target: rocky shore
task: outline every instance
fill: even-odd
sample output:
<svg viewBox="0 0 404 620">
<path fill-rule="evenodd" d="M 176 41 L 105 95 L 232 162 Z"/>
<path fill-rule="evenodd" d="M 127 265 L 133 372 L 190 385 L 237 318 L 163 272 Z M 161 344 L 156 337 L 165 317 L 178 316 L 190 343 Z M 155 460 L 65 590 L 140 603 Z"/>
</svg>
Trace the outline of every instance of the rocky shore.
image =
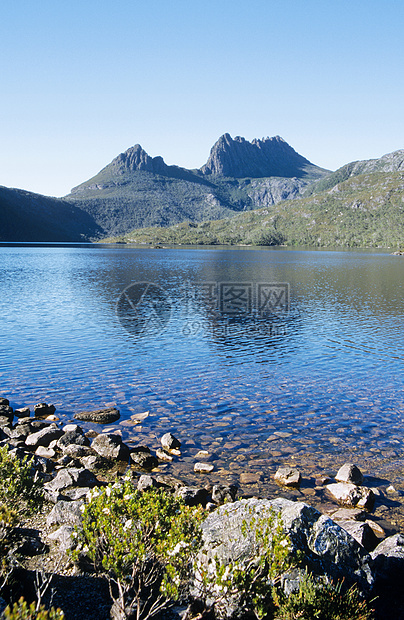
<svg viewBox="0 0 404 620">
<path fill-rule="evenodd" d="M 306 558 L 310 568 L 333 579 L 343 579 L 348 583 L 356 583 L 364 593 L 379 597 L 375 604 L 378 620 L 404 618 L 404 596 L 399 585 L 404 573 L 404 537 L 390 524 L 381 521 L 374 513 L 375 506 L 391 500 L 363 476 L 359 464 L 338 463 L 333 477 L 325 475 L 314 482 L 326 492 L 329 501 L 319 510 L 301 501 L 290 500 L 290 492 L 300 488 L 305 473 L 286 464 L 279 466 L 273 478 L 284 496 L 271 499 L 242 496 L 236 485 L 210 482 L 214 466 L 206 449 L 196 452 L 193 469 L 200 483 L 190 485 L 169 473 L 170 464 L 182 458 L 181 441 L 168 431 L 160 439 L 161 446 L 153 452 L 145 445 L 130 445 L 122 441 L 119 432 L 103 427 L 117 421 L 120 415 L 116 407 L 77 413 L 68 424 L 60 424 L 54 406 L 43 403 L 36 405 L 32 414 L 27 407 L 13 410 L 7 398 L 0 398 L 0 444 L 18 459 L 29 456 L 36 476 L 42 479 L 46 502 L 42 510 L 18 525 L 20 578 L 17 590 L 29 599 L 33 591 L 35 575 L 40 572 L 52 578 L 46 601 L 52 591 L 52 604 L 63 609 L 67 620 L 101 620 L 108 618 L 111 602 L 106 582 L 98 576 L 80 569 L 72 560 L 68 553 L 75 543 L 74 530 L 81 525 L 83 507 L 94 489 L 129 478 L 139 491 L 159 486 L 181 498 L 190 506 L 202 505 L 207 514 L 203 526 L 203 546 L 199 561 L 209 558 L 213 549 L 220 547 L 223 561 L 254 553 L 249 533 L 253 528 L 253 516 L 268 508 L 279 514 L 289 537 Z M 246 534 L 245 521 L 248 513 L 251 523 Z M 89 421 L 94 426 L 90 431 L 84 427 Z"/>
</svg>

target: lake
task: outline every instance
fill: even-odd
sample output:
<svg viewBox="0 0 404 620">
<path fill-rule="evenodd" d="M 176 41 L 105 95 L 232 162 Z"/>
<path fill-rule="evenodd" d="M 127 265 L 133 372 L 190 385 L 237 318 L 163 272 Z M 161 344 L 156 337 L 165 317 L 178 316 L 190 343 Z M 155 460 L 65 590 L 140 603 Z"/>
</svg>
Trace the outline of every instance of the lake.
<svg viewBox="0 0 404 620">
<path fill-rule="evenodd" d="M 317 475 L 334 472 L 347 460 L 353 461 L 368 475 L 404 490 L 404 389 L 404 259 L 382 251 L 326 251 L 277 248 L 185 248 L 155 249 L 130 246 L 55 244 L 1 244 L 0 249 L 0 395 L 7 397 L 14 408 L 45 401 L 54 404 L 62 421 L 70 420 L 75 412 L 115 405 L 120 409 L 121 419 L 113 428 L 120 429 L 125 441 L 157 447 L 162 434 L 171 430 L 183 443 L 183 457 L 161 469 L 190 481 L 202 480 L 192 473 L 195 456 L 200 448 L 208 451 L 215 470 L 208 479 L 238 483 L 244 493 L 258 493 L 267 497 L 279 491 L 271 479 L 279 463 L 299 466 L 304 479 L 302 490 L 291 493 L 314 504 L 327 501 L 313 481 Z M 403 503 L 399 494 L 389 506 L 399 520 Z M 141 424 L 130 417 L 149 412 Z"/>
</svg>

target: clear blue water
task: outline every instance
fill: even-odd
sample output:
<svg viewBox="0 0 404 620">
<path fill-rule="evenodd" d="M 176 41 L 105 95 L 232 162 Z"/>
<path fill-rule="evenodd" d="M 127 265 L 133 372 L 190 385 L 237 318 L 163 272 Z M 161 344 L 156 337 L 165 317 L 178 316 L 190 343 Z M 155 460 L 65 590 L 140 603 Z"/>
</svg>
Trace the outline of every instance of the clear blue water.
<svg viewBox="0 0 404 620">
<path fill-rule="evenodd" d="M 53 245 L 0 246 L 0 394 L 8 397 L 15 407 L 45 401 L 54 403 L 62 419 L 68 419 L 77 411 L 115 404 L 121 411 L 120 429 L 127 440 L 155 443 L 161 434 L 169 430 L 180 436 L 185 444 L 183 461 L 167 468 L 182 473 L 192 472 L 193 455 L 200 447 L 212 451 L 217 474 L 238 482 L 242 472 L 257 473 L 260 486 L 267 484 L 274 465 L 286 459 L 320 470 L 353 455 L 368 472 L 378 468 L 397 471 L 402 458 L 404 406 L 404 259 L 379 251 L 303 251 L 287 249 L 213 248 L 146 249 L 127 246 Z M 274 306 L 275 314 L 259 314 L 258 284 L 287 284 L 290 298 L 288 307 Z M 204 297 L 208 283 L 222 285 L 223 296 Z M 142 425 L 132 426 L 129 416 L 146 411 L 150 413 Z M 140 299 L 142 281 L 157 286 Z M 236 299 L 238 284 L 244 286 L 229 315 L 227 302 Z M 273 439 L 275 432 L 291 433 L 289 438 Z M 121 297 L 126 288 L 131 305 Z"/>
</svg>

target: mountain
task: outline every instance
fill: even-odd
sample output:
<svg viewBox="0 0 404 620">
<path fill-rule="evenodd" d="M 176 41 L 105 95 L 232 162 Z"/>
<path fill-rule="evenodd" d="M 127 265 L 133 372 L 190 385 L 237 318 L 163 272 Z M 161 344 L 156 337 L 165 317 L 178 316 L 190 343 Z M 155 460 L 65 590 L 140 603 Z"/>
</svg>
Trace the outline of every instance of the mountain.
<svg viewBox="0 0 404 620">
<path fill-rule="evenodd" d="M 54 242 L 58 241 L 77 242 L 90 240 L 101 236 L 103 232 L 91 216 L 74 205 L 60 199 L 48 197 L 18 189 L 12 189 L 0 186 L 0 241 L 47 241 Z"/>
<path fill-rule="evenodd" d="M 243 138 L 238 137 L 233 140 L 229 134 L 224 134 L 212 148 L 207 163 L 199 169 L 193 170 L 167 165 L 161 157 L 152 157 L 138 144 L 119 155 L 96 175 L 73 189 L 66 199 L 78 206 L 92 217 L 107 235 L 121 235 L 134 228 L 152 226 L 167 226 L 187 220 L 196 222 L 234 216 L 237 212 L 275 203 L 301 195 L 310 183 L 323 177 L 329 172 L 310 163 L 279 137 L 249 142 Z"/>
<path fill-rule="evenodd" d="M 323 174 L 329 172 L 314 165 L 305 158 L 297 153 L 292 147 L 279 136 L 260 140 L 255 138 L 251 143 L 239 135 L 234 139 L 226 132 L 212 147 L 208 161 L 201 169 L 202 175 L 207 175 L 240 178 L 250 177 L 255 178 L 271 177 L 304 178 L 317 178 Z"/>
</svg>

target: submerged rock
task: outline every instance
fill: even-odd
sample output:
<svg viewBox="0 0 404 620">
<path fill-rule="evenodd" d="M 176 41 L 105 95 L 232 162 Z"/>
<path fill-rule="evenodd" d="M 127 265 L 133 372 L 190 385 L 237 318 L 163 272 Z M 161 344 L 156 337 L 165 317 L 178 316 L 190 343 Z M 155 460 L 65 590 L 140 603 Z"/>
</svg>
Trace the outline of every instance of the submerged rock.
<svg viewBox="0 0 404 620">
<path fill-rule="evenodd" d="M 279 467 L 275 474 L 274 479 L 281 486 L 297 488 L 300 486 L 301 476 L 300 472 L 296 469 L 288 466 Z"/>
<path fill-rule="evenodd" d="M 100 424 L 110 424 L 116 421 L 120 418 L 120 413 L 118 409 L 113 407 L 109 408 L 92 411 L 86 411 L 80 412 L 74 415 L 75 419 L 82 421 L 92 422 Z"/>
</svg>

